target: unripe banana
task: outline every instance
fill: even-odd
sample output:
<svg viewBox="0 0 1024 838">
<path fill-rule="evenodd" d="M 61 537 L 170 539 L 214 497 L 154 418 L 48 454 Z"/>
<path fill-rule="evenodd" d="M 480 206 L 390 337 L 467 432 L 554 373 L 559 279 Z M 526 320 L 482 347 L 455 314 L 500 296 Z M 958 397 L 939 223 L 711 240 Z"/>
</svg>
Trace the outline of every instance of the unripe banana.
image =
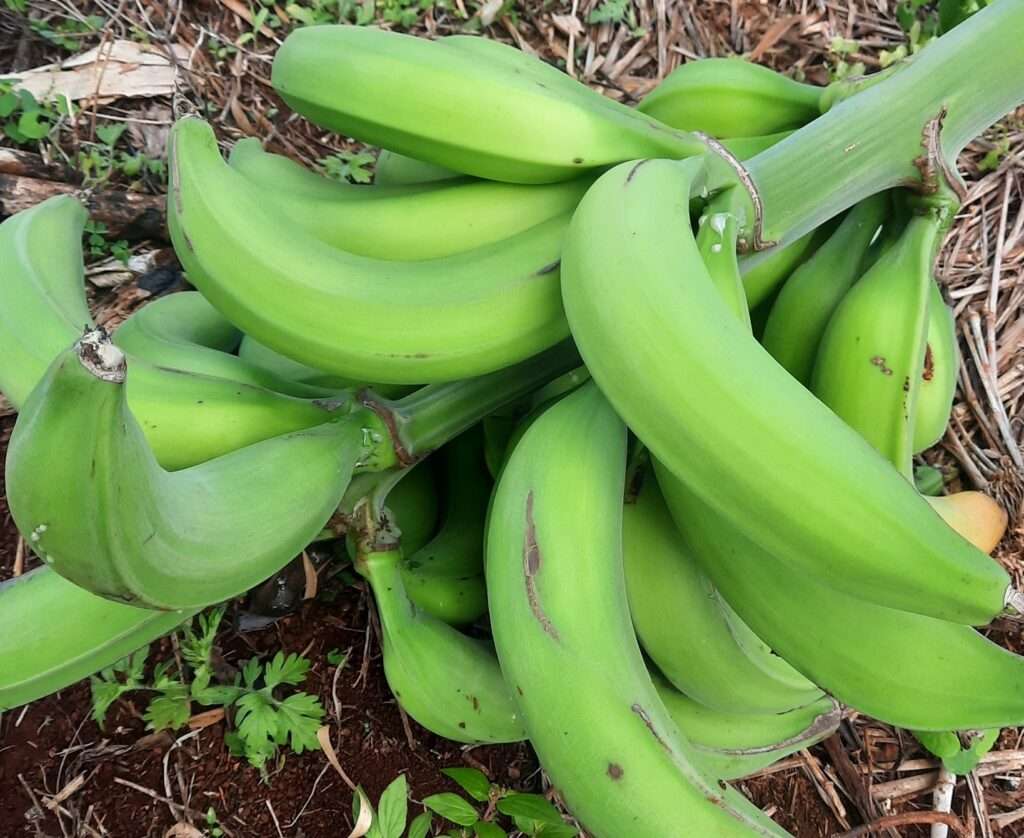
<svg viewBox="0 0 1024 838">
<path fill-rule="evenodd" d="M 937 284 L 932 280 L 929 288 L 927 344 L 913 427 L 913 452 L 917 454 L 938 443 L 944 435 L 949 421 L 956 389 L 959 354 L 953 313 L 946 304 Z"/>
<path fill-rule="evenodd" d="M 263 199 L 273 205 L 274 209 L 314 238 L 353 254 L 382 260 L 415 261 L 441 258 L 503 240 L 552 218 L 572 211 L 591 181 L 586 177 L 549 185 L 507 184 L 468 178 L 425 184 L 386 186 L 360 186 L 337 182 L 313 175 L 323 182 L 317 190 L 306 179 L 311 174 L 296 162 L 263 151 L 261 147 L 243 142 L 235 145 L 229 164 L 262 191 Z"/>
<path fill-rule="evenodd" d="M 663 79 L 638 105 L 637 109 L 676 129 L 688 131 L 701 131 L 720 138 L 745 137 L 770 134 L 798 128 L 819 116 L 819 100 L 823 90 L 815 86 L 797 82 L 768 68 L 737 57 L 704 59 L 685 62 Z"/>
<path fill-rule="evenodd" d="M 696 244 L 706 269 L 721 297 L 737 317 L 750 325 L 750 313 L 736 253 L 739 223 L 735 215 L 725 212 L 714 212 L 700 217 L 700 223 L 696 238 Z"/>
<path fill-rule="evenodd" d="M 932 264 L 946 217 L 946 212 L 931 208 L 912 217 L 896 240 L 838 303 L 820 339 L 811 380 L 811 390 L 912 482 L 912 441 L 920 373 L 924 366 Z M 797 321 L 792 319 L 783 327 L 790 330 Z M 804 308 L 812 316 L 816 309 Z"/>
<path fill-rule="evenodd" d="M 785 139 L 793 132 L 783 131 L 776 133 L 744 137 L 738 137 L 720 140 L 721 145 L 740 161 L 747 160 L 768 149 Z"/>
<path fill-rule="evenodd" d="M 408 472 L 386 495 L 387 508 L 401 532 L 402 544 L 409 544 L 411 552 L 419 550 L 431 541 L 437 531 L 439 515 L 438 489 L 432 461 L 426 460 L 416 464 Z"/>
<path fill-rule="evenodd" d="M 228 319 L 275 350 L 322 370 L 362 380 L 409 383 L 453 380 L 487 373 L 531 356 L 563 339 L 568 331 L 561 308 L 558 264 L 567 218 L 552 219 L 504 241 L 444 259 L 408 263 L 375 260 L 346 253 L 309 237 L 270 209 L 250 183 L 222 161 L 211 128 L 202 121 L 187 118 L 175 124 L 170 148 L 171 183 L 168 215 L 172 239 L 191 280 Z"/>
<path fill-rule="evenodd" d="M 252 365 L 259 366 L 278 377 L 299 383 L 331 389 L 340 389 L 355 384 L 352 380 L 329 374 L 306 365 L 280 354 L 260 343 L 249 335 L 244 334 L 238 347 L 238 356 Z M 380 394 L 390 396 L 385 392 Z"/>
<path fill-rule="evenodd" d="M 135 605 L 168 610 L 197 608 L 238 595 L 283 567 L 321 531 L 337 506 L 357 464 L 369 457 L 376 440 L 389 438 L 380 419 L 369 410 L 313 429 L 270 439 L 185 470 L 167 473 L 158 465 L 125 400 L 125 356 L 98 330 L 93 330 L 55 360 L 22 409 L 12 435 L 6 461 L 6 490 L 11 513 L 25 540 L 53 570 L 92 593 Z"/>
<path fill-rule="evenodd" d="M 351 137 L 432 163 L 492 180 L 523 183 L 547 183 L 571 179 L 589 170 L 639 156 L 682 157 L 703 153 L 704 146 L 699 138 L 668 128 L 656 120 L 605 97 L 539 59 L 484 38 L 449 37 L 436 42 L 363 26 L 318 26 L 293 30 L 275 56 L 272 74 L 273 86 L 289 106 L 315 123 Z"/>
<path fill-rule="evenodd" d="M 527 732 L 543 766 L 569 808 L 594 838 L 679 835 L 682 822 L 689 834 L 710 838 L 723 836 L 782 835 L 786 833 L 733 790 L 704 772 L 692 746 L 683 738 L 655 690 L 632 631 L 622 572 L 621 523 L 627 429 L 591 381 L 545 411 L 526 431 L 501 473 L 490 512 L 486 543 L 486 572 L 491 623 L 501 668 L 515 695 Z"/>
<path fill-rule="evenodd" d="M 716 591 L 685 550 L 652 477 L 640 472 L 641 485 L 630 492 L 624 508 L 622 537 L 624 570 L 631 617 L 640 644 L 674 687 L 710 708 L 733 714 L 778 714 L 811 704 L 823 697 L 821 691 L 777 658 L 778 663 L 789 669 L 788 683 L 777 679 L 750 659 L 737 642 L 732 623 L 726 616 Z M 752 653 L 766 658 L 772 653 L 765 649 L 751 648 Z"/>
<path fill-rule="evenodd" d="M 525 735 L 520 717 L 492 650 L 483 641 L 466 636 L 444 622 L 424 612 L 408 598 L 402 579 L 400 547 L 393 545 L 360 554 L 355 567 L 368 581 L 373 591 L 381 624 L 383 665 L 388 684 L 402 708 L 415 720 L 429 730 L 451 740 L 468 743 L 495 743 L 521 741 Z"/>
<path fill-rule="evenodd" d="M 151 364 L 239 382 L 302 398 L 327 398 L 337 394 L 338 390 L 298 383 L 275 375 L 231 353 L 237 348 L 242 335 L 197 292 L 180 292 L 153 300 L 134 312 L 115 330 L 113 342 L 128 354 Z"/>
<path fill-rule="evenodd" d="M 850 287 L 858 278 L 860 261 L 884 219 L 888 204 L 887 195 L 877 194 L 866 199 L 850 211 L 833 234 L 786 281 L 769 314 L 761 342 L 767 351 L 799 382 L 809 385 L 819 344 L 831 317 Z"/>
<path fill-rule="evenodd" d="M 862 599 L 966 624 L 985 624 L 1018 598 L 1005 571 L 945 525 L 913 487 L 870 446 L 782 368 L 755 341 L 721 298 L 703 264 L 690 228 L 690 194 L 701 192 L 701 161 L 649 161 L 618 166 L 602 176 L 587 193 L 573 217 L 563 254 L 562 294 L 574 339 L 594 380 L 638 437 L 665 466 L 700 493 L 701 500 L 787 565 Z"/>
<path fill-rule="evenodd" d="M 482 430 L 476 427 L 455 439 L 442 451 L 444 462 L 444 521 L 434 538 L 421 547 L 411 547 L 401 566 L 402 578 L 409 598 L 426 612 L 452 625 L 470 624 L 486 612 L 487 600 L 483 571 L 483 545 L 484 523 L 490 495 L 490 480 L 484 465 Z M 406 527 L 400 512 L 394 516 L 402 531 L 402 543 L 406 542 Z M 393 492 L 388 497 L 388 508 L 394 511 Z"/>
<path fill-rule="evenodd" d="M 796 572 L 737 529 L 734 522 L 711 507 L 656 461 L 658 483 L 688 549 L 737 613 L 788 662 L 842 703 L 885 722 L 910 729 L 936 731 L 1014 726 L 1024 723 L 1024 659 L 1001 648 L 970 627 L 881 606 L 846 595 L 806 573 Z M 884 535 L 879 536 L 877 546 L 884 550 Z"/>
<path fill-rule="evenodd" d="M 375 168 L 374 183 L 378 185 L 399 185 L 432 182 L 462 177 L 462 173 L 456 172 L 446 168 L 387 150 L 382 148 L 378 156 Z"/>
<path fill-rule="evenodd" d="M 56 356 L 70 346 L 92 322 L 85 296 L 82 262 L 82 230 L 86 216 L 79 202 L 64 196 L 50 199 L 0 224 L 0 262 L 5 267 L 0 296 L 0 389 L 16 407 L 21 407 Z M 129 405 L 164 468 L 183 468 L 273 436 L 318 425 L 330 418 L 329 405 L 290 397 L 243 384 L 134 361 L 128 389 Z"/>
<path fill-rule="evenodd" d="M 42 567 L 0 584 L 0 711 L 11 709 L 46 696 L 112 664 L 172 630 L 190 617 L 193 611 L 164 612 L 141 609 L 107 600 L 87 592 L 47 568 Z"/>
<path fill-rule="evenodd" d="M 742 278 L 749 308 L 752 310 L 766 303 L 779 286 L 827 240 L 833 229 L 832 223 L 828 222 L 818 228 L 789 243 L 745 256 L 739 260 Z"/>
<path fill-rule="evenodd" d="M 678 691 L 657 674 L 652 674 L 654 684 L 672 719 L 689 740 L 700 762 L 708 773 L 725 780 L 737 779 L 755 773 L 797 751 L 813 746 L 835 732 L 842 717 L 841 709 L 833 699 L 824 696 L 807 706 L 785 712 L 755 715 L 730 713 L 709 708 Z"/>
</svg>

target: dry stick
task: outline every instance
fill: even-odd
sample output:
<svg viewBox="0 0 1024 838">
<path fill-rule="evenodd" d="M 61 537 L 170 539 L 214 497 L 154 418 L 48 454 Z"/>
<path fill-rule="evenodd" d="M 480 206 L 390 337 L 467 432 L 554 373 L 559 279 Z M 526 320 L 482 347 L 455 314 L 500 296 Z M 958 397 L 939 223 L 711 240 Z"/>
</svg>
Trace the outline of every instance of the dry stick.
<svg viewBox="0 0 1024 838">
<path fill-rule="evenodd" d="M 882 814 L 868 787 L 847 753 L 840 740 L 840 734 L 836 733 L 826 739 L 823 744 L 835 768 L 848 796 L 856 808 L 863 821 L 869 822 Z M 892 831 L 891 838 L 899 838 L 898 834 Z"/>
<path fill-rule="evenodd" d="M 987 804 L 985 800 L 984 791 L 982 787 L 976 770 L 972 770 L 967 777 L 967 783 L 972 799 L 974 805 L 978 815 L 981 833 L 981 838 L 994 838 L 991 825 Z"/>
<path fill-rule="evenodd" d="M 998 396 L 996 355 L 988 350 L 982 333 L 981 316 L 977 311 L 971 311 L 968 320 L 975 343 L 972 350 L 983 386 L 1000 435 L 1010 457 L 1019 468 L 1024 469 L 1024 460 L 1015 439 L 1004 407 Z M 986 311 L 986 321 L 990 315 Z"/>
<path fill-rule="evenodd" d="M 950 772 L 943 764 L 939 770 L 936 787 L 933 792 L 933 808 L 936 813 L 950 813 L 956 785 L 956 775 Z M 931 825 L 930 838 L 947 838 L 949 825 L 938 820 Z"/>
<path fill-rule="evenodd" d="M 969 838 L 963 823 L 957 816 L 951 814 L 931 812 L 909 812 L 883 817 L 870 824 L 861 826 L 837 836 L 835 838 L 860 838 L 879 832 L 884 829 L 915 824 L 931 824 L 942 823 L 946 825 L 962 838 Z"/>
<path fill-rule="evenodd" d="M 205 818 L 205 813 L 196 810 L 178 803 L 150 789 L 125 779 L 119 777 L 115 777 L 114 782 L 137 791 L 146 795 L 155 801 L 166 804 L 170 807 L 177 813 L 186 814 L 192 817 L 201 818 Z M 225 827 L 221 823 L 221 828 L 226 836 L 230 837 L 232 833 Z"/>
<path fill-rule="evenodd" d="M 269 798 L 264 800 L 269 811 L 279 837 L 280 838 L 285 838 L 283 833 L 275 811 Z"/>
<path fill-rule="evenodd" d="M 24 573 L 25 553 L 25 543 L 23 538 L 19 534 L 17 541 L 12 576 L 17 577 Z"/>
</svg>

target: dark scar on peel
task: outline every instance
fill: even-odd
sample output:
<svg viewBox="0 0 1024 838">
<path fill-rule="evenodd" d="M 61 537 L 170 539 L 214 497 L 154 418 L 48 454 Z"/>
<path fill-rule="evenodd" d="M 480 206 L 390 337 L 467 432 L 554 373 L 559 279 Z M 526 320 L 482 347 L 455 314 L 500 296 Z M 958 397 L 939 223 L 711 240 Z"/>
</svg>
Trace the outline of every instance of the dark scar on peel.
<svg viewBox="0 0 1024 838">
<path fill-rule="evenodd" d="M 533 494 L 532 490 L 527 494 L 526 505 L 526 530 L 523 551 L 523 566 L 527 595 L 531 611 L 545 632 L 553 638 L 556 642 L 560 642 L 560 636 L 541 606 L 536 588 L 535 577 L 541 566 L 541 555 L 537 541 L 535 525 L 533 518 Z"/>
<path fill-rule="evenodd" d="M 646 710 L 640 704 L 636 703 L 631 706 L 631 710 L 640 717 L 644 724 L 657 741 L 667 752 L 671 752 L 670 747 L 657 731 Z"/>
</svg>

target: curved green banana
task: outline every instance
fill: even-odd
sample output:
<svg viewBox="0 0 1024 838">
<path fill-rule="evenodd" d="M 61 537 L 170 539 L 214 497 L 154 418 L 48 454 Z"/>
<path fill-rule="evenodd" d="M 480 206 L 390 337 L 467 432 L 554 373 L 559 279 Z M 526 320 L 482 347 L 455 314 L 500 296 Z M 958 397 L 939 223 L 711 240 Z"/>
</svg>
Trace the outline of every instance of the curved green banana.
<svg viewBox="0 0 1024 838">
<path fill-rule="evenodd" d="M 659 695 L 672 719 L 690 742 L 699 761 L 709 774 L 726 780 L 737 779 L 754 773 L 798 751 L 816 744 L 836 732 L 843 712 L 834 700 L 824 696 L 806 706 L 786 712 L 755 715 L 731 713 L 709 708 L 678 691 L 657 674 L 651 674 Z"/>
<path fill-rule="evenodd" d="M 791 669 L 788 683 L 778 680 L 752 660 L 737 641 L 731 621 L 725 617 L 718 593 L 682 547 L 678 534 L 651 475 L 645 476 L 634 499 L 632 491 L 623 511 L 623 562 L 630 613 L 639 642 L 667 679 L 679 690 L 710 708 L 733 714 L 779 714 L 814 703 L 822 697 L 822 691 Z M 748 645 L 751 654 L 769 657 L 771 652 Z"/>
<path fill-rule="evenodd" d="M 768 68 L 737 57 L 703 59 L 684 63 L 667 75 L 638 105 L 637 109 L 674 128 L 687 131 L 701 131 L 720 138 L 745 137 L 770 134 L 798 128 L 819 116 L 819 102 L 823 89 L 796 81 Z"/>
<path fill-rule="evenodd" d="M 785 139 L 793 132 L 783 131 L 776 133 L 744 137 L 737 137 L 721 140 L 720 144 L 730 153 L 740 161 L 747 160 L 768 149 Z"/>
<path fill-rule="evenodd" d="M 749 308 L 752 310 L 768 301 L 776 289 L 827 240 L 834 226 L 829 222 L 791 242 L 745 256 L 739 260 L 740 269 Z"/>
<path fill-rule="evenodd" d="M 574 339 L 593 378 L 637 436 L 666 467 L 700 492 L 701 499 L 786 564 L 866 600 L 964 623 L 985 624 L 1017 598 L 1006 571 L 951 530 L 902 476 L 862 439 L 774 361 L 730 311 L 708 275 L 689 229 L 689 194 L 701 190 L 702 161 L 649 161 L 618 166 L 601 177 L 585 196 L 573 218 L 563 254 L 562 292 Z"/>
<path fill-rule="evenodd" d="M 933 280 L 929 285 L 927 340 L 925 357 L 914 417 L 912 447 L 913 453 L 917 454 L 938 443 L 944 435 L 950 419 L 956 388 L 959 363 L 960 359 L 953 313 L 946 304 L 937 283 Z"/>
<path fill-rule="evenodd" d="M 932 264 L 948 214 L 939 209 L 928 209 L 911 218 L 896 241 L 840 300 L 820 339 L 811 379 L 812 391 L 902 473 L 912 483 L 912 440 L 921 369 L 924 370 Z"/>
<path fill-rule="evenodd" d="M 487 373 L 531 356 L 563 339 L 568 334 L 559 296 L 559 258 L 567 217 L 554 218 L 508 240 L 444 259 L 411 263 L 374 260 L 342 252 L 309 237 L 266 208 L 249 182 L 222 162 L 211 127 L 198 119 L 179 120 L 172 133 L 169 224 L 176 249 L 192 281 L 227 318 L 272 348 L 325 371 L 365 380 L 410 383 L 452 380 Z"/>
<path fill-rule="evenodd" d="M 518 742 L 526 737 L 519 714 L 493 652 L 485 642 L 470 637 L 418 608 L 406 595 L 401 570 L 401 550 L 396 544 L 360 554 L 355 567 L 368 581 L 373 591 L 382 630 L 382 651 L 385 676 L 394 695 L 404 710 L 421 725 L 440 736 L 459 742 L 474 743 Z"/>
<path fill-rule="evenodd" d="M 166 472 L 158 465 L 125 400 L 125 357 L 100 330 L 94 330 L 57 358 L 21 410 L 12 436 L 6 460 L 6 490 L 11 513 L 24 538 L 49 566 L 69 580 L 98 595 L 141 606 L 170 610 L 196 608 L 238 595 L 280 569 L 318 534 L 333 513 L 357 464 L 368 456 L 373 437 L 388 438 L 381 422 L 370 410 L 317 428 L 267 440 L 182 471 Z"/>
<path fill-rule="evenodd" d="M 588 177 L 547 185 L 510 184 L 467 178 L 424 184 L 387 186 L 359 186 L 322 179 L 326 188 L 314 191 L 306 178 L 310 173 L 297 163 L 241 141 L 232 152 L 228 163 L 256 186 L 277 211 L 312 237 L 352 254 L 381 260 L 418 261 L 441 258 L 501 241 L 552 218 L 572 212 L 591 181 Z"/>
<path fill-rule="evenodd" d="M 463 177 L 463 174 L 446 168 L 387 150 L 382 148 L 376 161 L 374 183 L 378 185 L 400 185 L 433 182 Z"/>
<path fill-rule="evenodd" d="M 704 772 L 690 744 L 680 735 L 653 686 L 630 625 L 622 570 L 621 523 L 627 430 L 591 381 L 545 411 L 525 432 L 499 478 L 490 513 L 486 541 L 486 571 L 491 624 L 502 670 L 515 695 L 527 732 L 543 766 L 573 814 L 595 838 L 676 835 L 682 822 L 690 834 L 711 837 L 786 834 L 740 795 Z"/>
<path fill-rule="evenodd" d="M 782 562 L 736 528 L 734 522 L 704 502 L 661 464 L 656 463 L 658 482 L 673 517 L 694 557 L 739 615 L 789 663 L 844 704 L 893 725 L 918 730 L 940 731 L 1020 725 L 1024 720 L 1024 658 L 1011 654 L 969 627 L 885 607 L 846 595 Z"/>
<path fill-rule="evenodd" d="M 92 325 L 85 296 L 82 260 L 82 229 L 87 216 L 78 201 L 61 195 L 17 214 L 0 224 L 0 259 L 4 272 L 0 290 L 0 389 L 16 407 L 21 407 L 55 358 L 81 336 L 83 327 Z M 158 460 L 166 468 L 184 468 L 270 437 L 322 424 L 331 417 L 329 411 L 352 399 L 343 395 L 333 404 L 299 399 L 231 381 L 153 365 L 135 359 L 128 387 L 128 402 Z"/>
<path fill-rule="evenodd" d="M 340 389 L 355 385 L 354 380 L 329 374 L 294 360 L 278 353 L 248 335 L 243 335 L 238 348 L 238 356 L 250 364 L 260 367 L 278 377 L 298 383 L 329 389 Z M 381 395 L 390 396 L 390 393 L 381 392 Z"/>
<path fill-rule="evenodd" d="M 428 459 L 413 466 L 386 495 L 387 508 L 396 524 L 401 528 L 402 544 L 410 544 L 409 551 L 417 551 L 429 543 L 438 529 L 439 511 L 438 491 L 432 462 Z"/>
<path fill-rule="evenodd" d="M 112 664 L 172 630 L 191 616 L 194 611 L 166 612 L 147 610 L 109 601 L 85 591 L 44 566 L 17 578 L 0 583 L 0 711 L 11 709 L 51 694 Z"/>
<path fill-rule="evenodd" d="M 888 201 L 886 194 L 876 194 L 861 202 L 848 213 L 833 234 L 786 281 L 771 310 L 761 340 L 762 345 L 792 376 L 809 386 L 819 344 L 832 315 L 850 288 L 858 280 L 860 261 L 885 217 Z"/>
<path fill-rule="evenodd" d="M 585 171 L 639 156 L 684 157 L 702 153 L 704 146 L 699 138 L 674 130 L 645 115 L 605 97 L 536 58 L 494 41 L 445 38 L 435 42 L 373 28 L 356 26 L 320 26 L 294 29 L 277 52 L 272 69 L 273 86 L 291 108 L 324 128 L 434 164 L 492 180 L 523 183 L 546 183 L 571 179 Z"/>
<path fill-rule="evenodd" d="M 278 376 L 231 353 L 237 348 L 242 335 L 197 292 L 180 292 L 156 299 L 137 310 L 118 327 L 111 338 L 126 353 L 151 364 L 231 380 L 301 398 L 325 398 L 339 394 L 337 390 L 300 383 Z"/>
<path fill-rule="evenodd" d="M 737 256 L 738 220 L 734 214 L 723 212 L 715 212 L 701 216 L 696 239 L 696 244 L 706 269 L 721 297 L 737 317 L 750 325 L 750 313 Z"/>
<path fill-rule="evenodd" d="M 418 608 L 452 625 L 470 624 L 486 612 L 487 600 L 483 571 L 483 544 L 484 522 L 491 491 L 491 481 L 484 465 L 482 429 L 475 428 L 454 439 L 444 450 L 444 521 L 434 538 L 421 547 L 411 547 L 401 566 L 402 578 L 408 596 Z M 400 513 L 394 517 L 402 530 L 403 545 L 406 540 L 406 526 Z M 389 494 L 388 507 L 395 511 Z"/>
</svg>

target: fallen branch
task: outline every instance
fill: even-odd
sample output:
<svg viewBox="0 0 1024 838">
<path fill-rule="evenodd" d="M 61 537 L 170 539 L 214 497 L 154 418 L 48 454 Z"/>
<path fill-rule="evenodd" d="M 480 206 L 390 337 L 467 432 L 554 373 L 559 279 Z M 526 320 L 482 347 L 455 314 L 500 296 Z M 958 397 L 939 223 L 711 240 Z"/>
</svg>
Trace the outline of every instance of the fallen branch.
<svg viewBox="0 0 1024 838">
<path fill-rule="evenodd" d="M 106 190 L 89 194 L 73 184 L 52 180 L 0 173 L 0 216 L 12 215 L 57 195 L 72 195 L 82 198 L 93 220 L 105 224 L 111 236 L 133 240 L 150 239 L 168 240 L 164 197 L 131 192 Z"/>
<path fill-rule="evenodd" d="M 890 828 L 918 824 L 943 824 L 947 826 L 961 838 L 967 838 L 967 831 L 959 817 L 951 814 L 934 812 L 907 812 L 883 817 L 869 824 L 863 825 L 837 836 L 837 838 L 861 838 Z"/>
</svg>

